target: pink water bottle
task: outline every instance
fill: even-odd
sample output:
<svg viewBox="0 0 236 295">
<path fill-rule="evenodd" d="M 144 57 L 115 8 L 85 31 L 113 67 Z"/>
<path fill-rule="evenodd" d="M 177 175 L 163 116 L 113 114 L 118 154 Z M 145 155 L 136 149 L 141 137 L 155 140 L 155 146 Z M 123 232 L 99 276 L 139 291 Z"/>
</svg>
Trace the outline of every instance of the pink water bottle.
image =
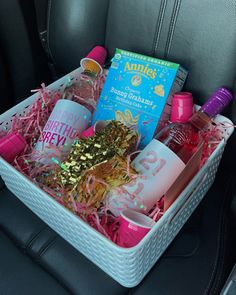
<svg viewBox="0 0 236 295">
<path fill-rule="evenodd" d="M 94 90 L 93 84 L 96 78 L 102 71 L 102 67 L 106 58 L 106 49 L 100 46 L 97 46 L 89 53 L 87 57 L 81 60 L 81 65 L 83 70 L 78 81 L 74 84 L 66 88 L 62 99 L 58 100 L 49 118 L 37 143 L 35 149 L 38 153 L 35 157 L 38 161 L 48 163 L 52 154 L 56 155 L 56 150 L 60 148 L 60 155 L 64 157 L 67 155 L 70 150 L 73 143 L 84 130 L 86 130 L 91 120 L 92 113 L 96 104 L 92 96 L 93 88 Z"/>
<path fill-rule="evenodd" d="M 96 81 L 97 77 L 102 73 L 102 68 L 106 60 L 107 52 L 105 48 L 101 46 L 95 46 L 87 56 L 80 61 L 80 64 L 83 71 L 80 76 L 79 80 L 74 82 L 66 88 L 64 92 L 63 97 L 68 100 L 72 100 L 83 105 L 93 113 L 95 109 L 99 95 L 99 93 L 94 93 L 94 88 L 93 86 Z"/>
</svg>

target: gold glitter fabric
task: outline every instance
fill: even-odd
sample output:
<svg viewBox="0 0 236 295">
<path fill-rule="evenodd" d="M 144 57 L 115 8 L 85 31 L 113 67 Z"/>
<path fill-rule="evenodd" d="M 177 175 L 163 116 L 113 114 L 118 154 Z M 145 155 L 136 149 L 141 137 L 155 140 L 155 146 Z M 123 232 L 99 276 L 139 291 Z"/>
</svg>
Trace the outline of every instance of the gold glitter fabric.
<svg viewBox="0 0 236 295">
<path fill-rule="evenodd" d="M 134 175 L 135 173 L 134 169 L 130 168 L 128 172 L 127 165 L 127 160 L 124 159 L 117 155 L 116 155 L 110 159 L 103 162 L 94 166 L 86 171 L 83 175 L 79 184 L 76 189 L 78 193 L 76 200 L 81 204 L 87 204 L 88 207 L 94 207 L 99 208 L 107 192 L 116 187 L 131 181 L 131 175 Z"/>
<path fill-rule="evenodd" d="M 66 161 L 62 162 L 56 169 L 43 175 L 41 181 L 46 187 L 54 192 L 52 195 L 59 197 L 65 206 L 72 211 L 76 213 L 78 209 L 84 213 L 81 215 L 87 215 L 89 210 L 100 207 L 103 199 L 108 191 L 118 186 L 122 185 L 131 181 L 131 175 L 135 174 L 134 168 L 128 167 L 127 156 L 131 153 L 135 151 L 138 139 L 138 135 L 136 131 L 126 127 L 123 123 L 116 121 L 111 121 L 104 129 L 97 133 L 93 137 L 87 138 L 82 138 L 74 144 L 70 153 Z"/>
<path fill-rule="evenodd" d="M 125 157 L 134 151 L 136 147 L 138 138 L 138 133 L 134 130 L 129 128 L 122 123 L 118 121 L 111 121 L 104 129 L 97 133 L 92 137 L 87 138 L 83 138 L 74 144 L 70 153 L 66 161 L 64 161 L 61 165 L 62 170 L 58 173 L 57 178 L 61 182 L 63 186 L 75 186 L 79 183 L 82 178 L 83 172 L 98 164 L 110 159 L 114 156 L 117 155 L 121 157 Z"/>
</svg>

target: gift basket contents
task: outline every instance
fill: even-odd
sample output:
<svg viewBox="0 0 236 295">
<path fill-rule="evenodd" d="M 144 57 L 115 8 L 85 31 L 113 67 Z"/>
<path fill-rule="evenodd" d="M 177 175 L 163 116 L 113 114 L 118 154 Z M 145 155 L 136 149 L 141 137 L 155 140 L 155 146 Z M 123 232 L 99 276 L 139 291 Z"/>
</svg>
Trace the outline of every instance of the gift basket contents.
<svg viewBox="0 0 236 295">
<path fill-rule="evenodd" d="M 187 76 L 187 71 L 178 64 L 118 49 L 116 50 L 109 71 L 103 69 L 108 55 L 106 49 L 97 45 L 81 62 L 81 70 L 76 79 L 67 79 L 62 88 L 50 90 L 43 85 L 38 91 L 38 97 L 22 116 L 14 115 L 10 128 L 2 129 L 0 135 L 0 156 L 59 203 L 115 244 L 124 248 L 129 248 L 137 245 L 164 215 L 192 179 L 206 163 L 217 147 L 226 137 L 227 129 L 231 127 L 229 123 L 219 122 L 215 119 L 232 100 L 232 93 L 226 87 L 220 87 L 214 91 L 202 107 L 195 106 L 192 92 L 181 92 Z"/>
</svg>

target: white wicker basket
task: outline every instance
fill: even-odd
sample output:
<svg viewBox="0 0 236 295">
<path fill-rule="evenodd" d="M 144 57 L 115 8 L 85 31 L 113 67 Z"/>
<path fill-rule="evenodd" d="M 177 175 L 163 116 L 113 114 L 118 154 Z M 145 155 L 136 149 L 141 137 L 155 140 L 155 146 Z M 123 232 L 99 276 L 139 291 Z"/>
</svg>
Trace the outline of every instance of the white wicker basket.
<svg viewBox="0 0 236 295">
<path fill-rule="evenodd" d="M 54 230 L 77 249 L 120 284 L 126 287 L 133 287 L 140 283 L 144 277 L 160 257 L 198 205 L 212 184 L 225 146 L 226 141 L 233 131 L 233 128 L 228 128 L 228 132 L 226 140 L 221 142 L 202 169 L 198 173 L 164 215 L 138 245 L 132 248 L 127 249 L 117 246 L 57 202 L 15 169 L 0 157 L 0 173 L 8 188 L 24 203 Z M 11 125 L 12 119 L 14 115 L 20 116 L 26 113 L 31 105 L 39 95 L 35 94 L 0 116 L 0 130 L 8 129 Z M 47 87 L 53 89 L 63 88 L 63 83 L 68 80 L 68 76 L 73 77 L 78 77 L 80 70 L 78 69 Z M 217 119 L 232 124 L 232 122 L 223 116 L 218 116 Z"/>
</svg>

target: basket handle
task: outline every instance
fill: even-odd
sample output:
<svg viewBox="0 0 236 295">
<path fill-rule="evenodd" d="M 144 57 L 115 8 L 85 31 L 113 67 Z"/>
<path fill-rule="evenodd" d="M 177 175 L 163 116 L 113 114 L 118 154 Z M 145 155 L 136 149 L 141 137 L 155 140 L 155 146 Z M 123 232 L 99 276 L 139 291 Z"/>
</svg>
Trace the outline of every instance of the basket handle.
<svg viewBox="0 0 236 295">
<path fill-rule="evenodd" d="M 184 204 L 174 212 L 170 218 L 169 217 L 168 225 L 173 222 L 178 215 L 179 212 L 187 206 L 191 199 L 191 197 L 194 193 L 198 191 L 198 190 L 202 185 L 206 179 L 208 175 L 208 173 L 206 173 L 201 179 L 198 183 L 196 187 L 191 191 L 187 197 L 187 198 Z"/>
</svg>

